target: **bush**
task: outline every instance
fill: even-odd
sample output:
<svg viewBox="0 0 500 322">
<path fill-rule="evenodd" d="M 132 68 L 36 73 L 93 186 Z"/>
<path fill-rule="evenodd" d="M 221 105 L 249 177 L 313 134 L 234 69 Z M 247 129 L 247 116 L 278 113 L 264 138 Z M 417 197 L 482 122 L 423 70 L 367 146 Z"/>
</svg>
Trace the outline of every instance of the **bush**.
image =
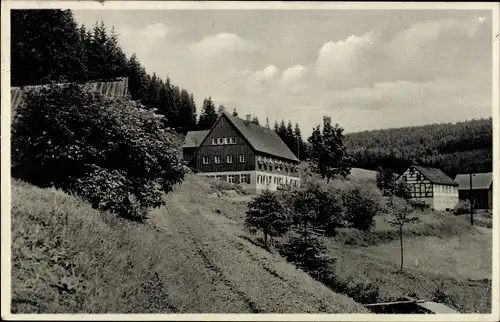
<svg viewBox="0 0 500 322">
<path fill-rule="evenodd" d="M 379 286 L 372 282 L 362 282 L 356 283 L 352 278 L 348 278 L 344 280 L 341 279 L 336 276 L 331 276 L 328 280 L 323 281 L 325 285 L 329 287 L 332 291 L 339 293 L 344 294 L 353 299 L 357 302 L 364 304 L 377 303 L 380 297 L 380 293 Z"/>
<path fill-rule="evenodd" d="M 409 200 L 408 203 L 415 209 L 417 209 L 423 211 L 429 208 L 429 205 L 423 201 L 421 200 L 416 199 L 414 200 Z"/>
<path fill-rule="evenodd" d="M 291 262 L 302 269 L 314 278 L 321 281 L 327 277 L 335 273 L 336 258 L 332 258 L 327 255 L 327 249 L 319 239 L 313 235 L 308 237 L 307 243 L 301 236 L 294 236 L 284 244 L 280 246 L 279 250 L 280 254 L 286 258 L 288 262 Z"/>
<path fill-rule="evenodd" d="M 469 214 L 470 212 L 471 207 L 470 206 L 470 201 L 466 200 L 468 201 L 461 201 L 454 207 L 453 211 L 455 215 Z"/>
<path fill-rule="evenodd" d="M 323 229 L 326 233 L 331 234 L 335 233 L 336 228 L 342 227 L 343 223 L 342 214 L 342 203 L 340 197 L 341 193 L 339 189 L 336 189 L 329 185 L 322 185 L 317 182 L 306 182 L 299 188 L 281 189 L 277 192 L 284 204 L 288 206 L 293 214 L 294 220 L 294 224 L 299 225 L 304 224 L 304 220 L 307 220 L 307 224 L 310 224 L 317 228 Z"/>
<path fill-rule="evenodd" d="M 345 219 L 349 224 L 352 227 L 362 230 L 369 230 L 374 224 L 374 218 L 381 209 L 380 203 L 380 199 L 370 191 L 361 187 L 355 186 L 343 192 L 342 198 L 345 210 Z"/>
<path fill-rule="evenodd" d="M 113 210 L 126 217 L 140 219 L 144 216 L 137 210 L 160 206 L 163 202 L 161 196 L 163 192 L 170 192 L 175 184 L 181 182 L 184 176 L 184 171 L 177 141 L 174 133 L 162 126 L 162 117 L 152 111 L 143 109 L 139 103 L 124 100 L 107 98 L 100 94 L 84 90 L 76 84 L 61 86 L 50 86 L 39 91 L 26 94 L 24 107 L 18 110 L 12 131 L 13 176 L 42 187 L 52 186 L 77 192 L 100 209 Z M 125 199 L 128 203 L 122 204 Z"/>
</svg>

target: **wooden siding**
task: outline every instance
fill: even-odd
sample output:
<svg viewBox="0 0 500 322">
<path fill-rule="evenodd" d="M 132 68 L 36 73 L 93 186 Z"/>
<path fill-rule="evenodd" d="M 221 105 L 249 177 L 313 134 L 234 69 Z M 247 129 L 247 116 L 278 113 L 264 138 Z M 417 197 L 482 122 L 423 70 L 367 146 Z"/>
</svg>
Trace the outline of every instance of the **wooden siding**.
<svg viewBox="0 0 500 322">
<path fill-rule="evenodd" d="M 241 171 L 250 171 L 255 170 L 255 154 L 253 150 L 228 121 L 224 118 L 220 118 L 216 125 L 203 142 L 197 152 L 193 161 L 195 165 L 195 168 L 202 172 L 218 172 Z M 212 145 L 212 139 L 225 138 L 228 139 L 235 136 L 236 140 L 236 144 Z M 215 156 L 221 156 L 221 164 L 215 164 Z M 240 155 L 246 155 L 246 162 L 239 162 Z M 233 157 L 233 163 L 227 163 L 227 156 L 229 155 Z M 209 164 L 203 164 L 203 157 L 209 157 Z"/>
<path fill-rule="evenodd" d="M 434 196 L 433 191 L 433 185 L 431 181 L 427 179 L 424 175 L 414 168 L 410 167 L 403 173 L 400 180 L 405 181 L 408 185 L 410 189 L 410 193 L 412 198 L 431 198 Z"/>
<path fill-rule="evenodd" d="M 288 160 L 281 158 L 271 156 L 262 154 L 259 154 L 255 155 L 255 162 L 257 169 L 259 172 L 263 172 L 271 174 L 284 175 L 297 178 L 300 176 L 300 172 L 290 171 L 286 171 L 287 166 L 283 165 L 283 171 L 278 171 L 276 167 L 277 166 L 272 165 L 260 164 L 258 161 L 259 156 L 268 158 L 273 159 L 279 161 L 285 162 L 289 164 L 291 163 L 295 165 L 299 165 L 299 163 L 297 162 L 292 162 Z"/>
</svg>

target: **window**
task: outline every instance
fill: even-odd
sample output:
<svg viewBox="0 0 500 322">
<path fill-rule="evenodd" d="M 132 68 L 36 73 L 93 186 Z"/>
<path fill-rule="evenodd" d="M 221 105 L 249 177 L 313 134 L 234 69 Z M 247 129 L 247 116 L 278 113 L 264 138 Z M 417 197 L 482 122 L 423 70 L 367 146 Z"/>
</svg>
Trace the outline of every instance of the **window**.
<svg viewBox="0 0 500 322">
<path fill-rule="evenodd" d="M 205 164 L 209 164 L 209 157 L 207 156 L 203 156 L 202 159 L 202 163 Z"/>
<path fill-rule="evenodd" d="M 225 162 L 229 163 L 233 163 L 233 156 L 231 155 L 227 155 L 227 159 L 226 157 L 227 161 Z"/>
<path fill-rule="evenodd" d="M 416 175 L 416 180 L 419 181 L 421 180 L 421 175 L 419 174 Z"/>
<path fill-rule="evenodd" d="M 217 175 L 215 176 L 216 180 L 222 180 L 222 176 L 221 175 Z"/>
<path fill-rule="evenodd" d="M 272 171 L 273 170 L 273 166 L 271 165 L 269 165 L 269 171 Z"/>
<path fill-rule="evenodd" d="M 223 143 L 223 138 L 217 138 L 217 143 L 220 145 L 224 144 Z"/>
<path fill-rule="evenodd" d="M 228 144 L 228 138 L 224 138 L 223 141 L 224 139 L 224 144 Z"/>
<path fill-rule="evenodd" d="M 244 174 L 240 175 L 240 183 L 245 183 L 250 184 L 250 174 Z"/>
<path fill-rule="evenodd" d="M 409 170 L 410 175 L 411 174 L 414 174 L 414 169 L 411 167 Z"/>
<path fill-rule="evenodd" d="M 215 155 L 214 160 L 216 164 L 220 164 L 221 162 L 221 157 L 220 156 L 216 156 Z"/>
<path fill-rule="evenodd" d="M 236 144 L 236 138 L 235 137 L 231 137 L 230 140 L 230 144 Z"/>
<path fill-rule="evenodd" d="M 242 153 L 239 157 L 239 162 L 243 163 L 247 161 L 247 155 L 243 154 Z M 261 166 L 259 163 L 259 167 L 261 168 Z"/>
<path fill-rule="evenodd" d="M 212 144 L 215 145 L 217 145 L 217 141 L 214 137 L 212 140 Z"/>
<path fill-rule="evenodd" d="M 231 183 L 235 183 L 236 180 L 235 175 L 228 175 L 228 182 Z"/>
</svg>

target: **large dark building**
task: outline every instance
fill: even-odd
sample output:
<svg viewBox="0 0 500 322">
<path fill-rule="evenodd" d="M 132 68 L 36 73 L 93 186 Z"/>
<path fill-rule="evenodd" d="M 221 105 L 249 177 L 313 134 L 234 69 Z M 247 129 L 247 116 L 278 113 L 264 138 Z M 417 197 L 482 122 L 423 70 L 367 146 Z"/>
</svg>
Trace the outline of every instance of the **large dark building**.
<svg viewBox="0 0 500 322">
<path fill-rule="evenodd" d="M 278 186 L 287 184 L 296 186 L 300 184 L 299 160 L 285 144 L 274 130 L 252 123 L 249 116 L 244 120 L 238 117 L 232 116 L 224 112 L 220 116 L 212 128 L 207 131 L 193 131 L 187 133 L 183 147 L 184 160 L 192 168 L 196 169 L 199 174 L 217 179 L 239 184 L 246 190 L 250 192 L 258 192 L 266 188 L 270 190 L 276 190 Z"/>
</svg>

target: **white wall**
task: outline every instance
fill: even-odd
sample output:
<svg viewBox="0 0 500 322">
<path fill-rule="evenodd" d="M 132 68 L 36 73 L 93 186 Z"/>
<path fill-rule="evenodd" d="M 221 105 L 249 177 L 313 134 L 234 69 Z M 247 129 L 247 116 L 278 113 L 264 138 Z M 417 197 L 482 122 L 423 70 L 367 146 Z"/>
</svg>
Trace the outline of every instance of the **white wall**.
<svg viewBox="0 0 500 322">
<path fill-rule="evenodd" d="M 434 201 L 433 209 L 440 211 L 443 211 L 447 209 L 453 209 L 459 201 L 458 194 L 458 187 L 439 185 L 433 185 Z"/>
</svg>

